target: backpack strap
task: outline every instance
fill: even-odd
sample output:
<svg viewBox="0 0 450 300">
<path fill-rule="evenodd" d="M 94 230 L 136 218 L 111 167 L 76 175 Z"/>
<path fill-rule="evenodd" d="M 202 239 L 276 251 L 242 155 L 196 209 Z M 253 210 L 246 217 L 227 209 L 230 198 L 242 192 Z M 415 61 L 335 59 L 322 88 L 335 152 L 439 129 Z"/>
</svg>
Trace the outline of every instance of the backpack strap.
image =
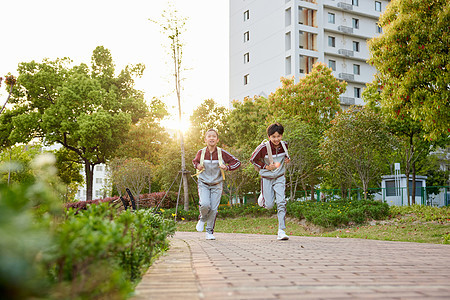
<svg viewBox="0 0 450 300">
<path fill-rule="evenodd" d="M 266 147 L 269 160 L 270 164 L 273 164 L 274 162 L 272 153 L 270 143 L 269 141 L 265 141 L 264 144 L 265 142 Z"/>
<path fill-rule="evenodd" d="M 203 166 L 204 164 L 204 160 L 206 151 L 206 147 L 201 150 L 202 151 L 201 154 L 200 161 L 199 165 Z M 200 175 L 204 170 L 205 169 L 199 170 L 197 168 L 197 172 L 193 175 L 192 176 L 192 177 Z"/>
<path fill-rule="evenodd" d="M 223 165 L 224 165 L 223 159 L 222 156 L 222 149 L 219 147 L 217 147 L 218 156 L 219 166 L 219 167 Z M 220 168 L 222 175 L 223 180 L 225 180 L 225 174 L 224 170 Z"/>
<path fill-rule="evenodd" d="M 202 166 L 204 165 L 204 160 L 206 151 L 206 147 L 204 148 L 203 148 L 201 153 L 200 162 L 199 164 Z"/>
<path fill-rule="evenodd" d="M 289 160 L 290 158 L 290 157 L 288 153 L 287 146 L 286 148 L 286 143 L 282 141 L 281 142 L 282 146 L 286 155 Z"/>
<path fill-rule="evenodd" d="M 222 156 L 222 149 L 219 147 L 217 147 L 218 156 L 219 166 L 224 165 L 224 164 Z M 207 147 L 206 149 L 206 147 L 201 150 L 202 151 L 201 154 L 200 161 L 199 165 L 203 166 L 204 164 L 204 160 Z M 192 175 L 193 176 L 197 176 L 203 172 L 205 170 L 203 169 L 201 170 L 197 170 L 196 174 Z M 223 169 L 219 169 L 221 170 L 223 180 L 225 180 L 225 173 Z"/>
</svg>

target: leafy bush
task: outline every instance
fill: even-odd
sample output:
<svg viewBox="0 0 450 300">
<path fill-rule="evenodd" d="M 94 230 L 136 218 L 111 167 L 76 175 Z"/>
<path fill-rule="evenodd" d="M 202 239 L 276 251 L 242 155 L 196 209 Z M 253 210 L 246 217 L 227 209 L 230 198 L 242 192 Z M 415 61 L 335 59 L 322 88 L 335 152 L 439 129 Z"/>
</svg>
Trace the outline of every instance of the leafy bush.
<svg viewBox="0 0 450 300">
<path fill-rule="evenodd" d="M 34 165 L 37 176 L 28 182 L 8 185 L 0 182 L 0 298 L 11 299 L 90 299 L 96 298 L 109 299 L 124 299 L 132 289 L 133 281 L 140 277 L 157 253 L 167 247 L 166 237 L 173 234 L 175 230 L 175 223 L 145 210 L 119 212 L 108 203 L 80 205 L 64 210 L 59 197 L 58 182 L 52 180 L 57 172 L 49 166 L 50 160 L 46 159 Z"/>
<path fill-rule="evenodd" d="M 360 200 L 356 201 L 344 200 L 334 200 L 336 201 L 324 202 L 314 202 L 310 201 L 298 202 L 288 202 L 287 209 L 288 214 L 299 219 L 305 219 L 313 224 L 325 227 L 335 227 L 345 225 L 352 223 L 357 224 L 362 224 L 372 219 L 385 219 L 389 214 L 389 208 L 388 204 L 376 201 L 368 200 Z"/>
<path fill-rule="evenodd" d="M 166 237 L 173 234 L 175 230 L 175 225 L 173 221 L 163 219 L 159 216 L 145 210 L 131 211 L 124 211 L 118 214 L 106 202 L 96 205 L 89 205 L 88 209 L 78 212 L 74 209 L 70 209 L 67 213 L 67 220 L 58 226 L 55 233 L 57 246 L 54 253 L 49 253 L 53 258 L 53 268 L 50 268 L 54 282 L 62 286 L 70 286 L 71 293 L 84 297 L 91 297 L 97 293 L 103 294 L 115 292 L 123 297 L 131 290 L 130 282 L 140 277 L 154 255 L 167 247 Z M 94 291 L 90 285 L 82 284 L 93 280 L 97 281 Z M 105 279 L 100 281 L 92 277 L 94 273 Z M 105 274 L 109 274 L 108 278 L 104 278 Z"/>
</svg>

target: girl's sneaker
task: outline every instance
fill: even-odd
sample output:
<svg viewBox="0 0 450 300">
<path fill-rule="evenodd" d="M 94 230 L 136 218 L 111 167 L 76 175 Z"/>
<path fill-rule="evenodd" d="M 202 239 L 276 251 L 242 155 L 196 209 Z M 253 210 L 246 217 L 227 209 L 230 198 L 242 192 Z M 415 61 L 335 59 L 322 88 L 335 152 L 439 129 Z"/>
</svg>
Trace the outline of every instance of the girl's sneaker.
<svg viewBox="0 0 450 300">
<path fill-rule="evenodd" d="M 215 240 L 215 238 L 213 234 L 211 233 L 206 233 L 206 240 Z"/>
<path fill-rule="evenodd" d="M 205 222 L 201 220 L 199 220 L 196 226 L 196 230 L 199 232 L 202 232 L 204 230 L 204 226 L 206 222 Z"/>
<path fill-rule="evenodd" d="M 258 204 L 260 207 L 264 207 L 265 202 L 263 196 L 262 192 L 258 198 Z"/>
<path fill-rule="evenodd" d="M 278 234 L 277 239 L 280 240 L 288 240 L 289 238 L 289 236 L 287 236 L 284 230 L 279 229 L 278 232 Z"/>
</svg>

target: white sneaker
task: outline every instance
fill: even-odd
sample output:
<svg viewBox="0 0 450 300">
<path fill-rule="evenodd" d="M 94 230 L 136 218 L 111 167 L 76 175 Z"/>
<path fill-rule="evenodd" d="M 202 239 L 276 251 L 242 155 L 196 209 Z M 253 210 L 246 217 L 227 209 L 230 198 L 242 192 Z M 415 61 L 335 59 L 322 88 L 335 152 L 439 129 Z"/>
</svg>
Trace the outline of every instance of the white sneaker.
<svg viewBox="0 0 450 300">
<path fill-rule="evenodd" d="M 264 200 L 262 192 L 258 198 L 258 204 L 260 207 L 264 207 Z"/>
<path fill-rule="evenodd" d="M 204 230 L 204 226 L 206 222 L 201 220 L 199 220 L 196 226 L 196 229 L 198 232 L 202 232 Z"/>
<path fill-rule="evenodd" d="M 215 239 L 214 235 L 210 233 L 206 233 L 206 240 L 215 240 Z"/>
<path fill-rule="evenodd" d="M 280 229 L 279 231 L 278 229 L 278 234 L 277 239 L 280 240 L 288 240 L 289 238 L 290 237 L 286 235 L 285 231 Z"/>
</svg>

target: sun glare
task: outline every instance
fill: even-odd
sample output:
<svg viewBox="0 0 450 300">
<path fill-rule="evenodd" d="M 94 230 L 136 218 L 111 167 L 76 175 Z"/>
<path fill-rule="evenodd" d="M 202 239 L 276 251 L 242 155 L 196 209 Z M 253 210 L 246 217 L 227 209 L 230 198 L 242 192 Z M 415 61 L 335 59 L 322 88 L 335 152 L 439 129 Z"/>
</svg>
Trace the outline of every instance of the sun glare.
<svg viewBox="0 0 450 300">
<path fill-rule="evenodd" d="M 162 120 L 162 125 L 169 131 L 176 131 L 181 130 L 184 134 L 188 130 L 190 126 L 190 122 L 187 120 L 182 119 L 180 122 L 178 119 L 168 119 L 163 121 Z"/>
</svg>

